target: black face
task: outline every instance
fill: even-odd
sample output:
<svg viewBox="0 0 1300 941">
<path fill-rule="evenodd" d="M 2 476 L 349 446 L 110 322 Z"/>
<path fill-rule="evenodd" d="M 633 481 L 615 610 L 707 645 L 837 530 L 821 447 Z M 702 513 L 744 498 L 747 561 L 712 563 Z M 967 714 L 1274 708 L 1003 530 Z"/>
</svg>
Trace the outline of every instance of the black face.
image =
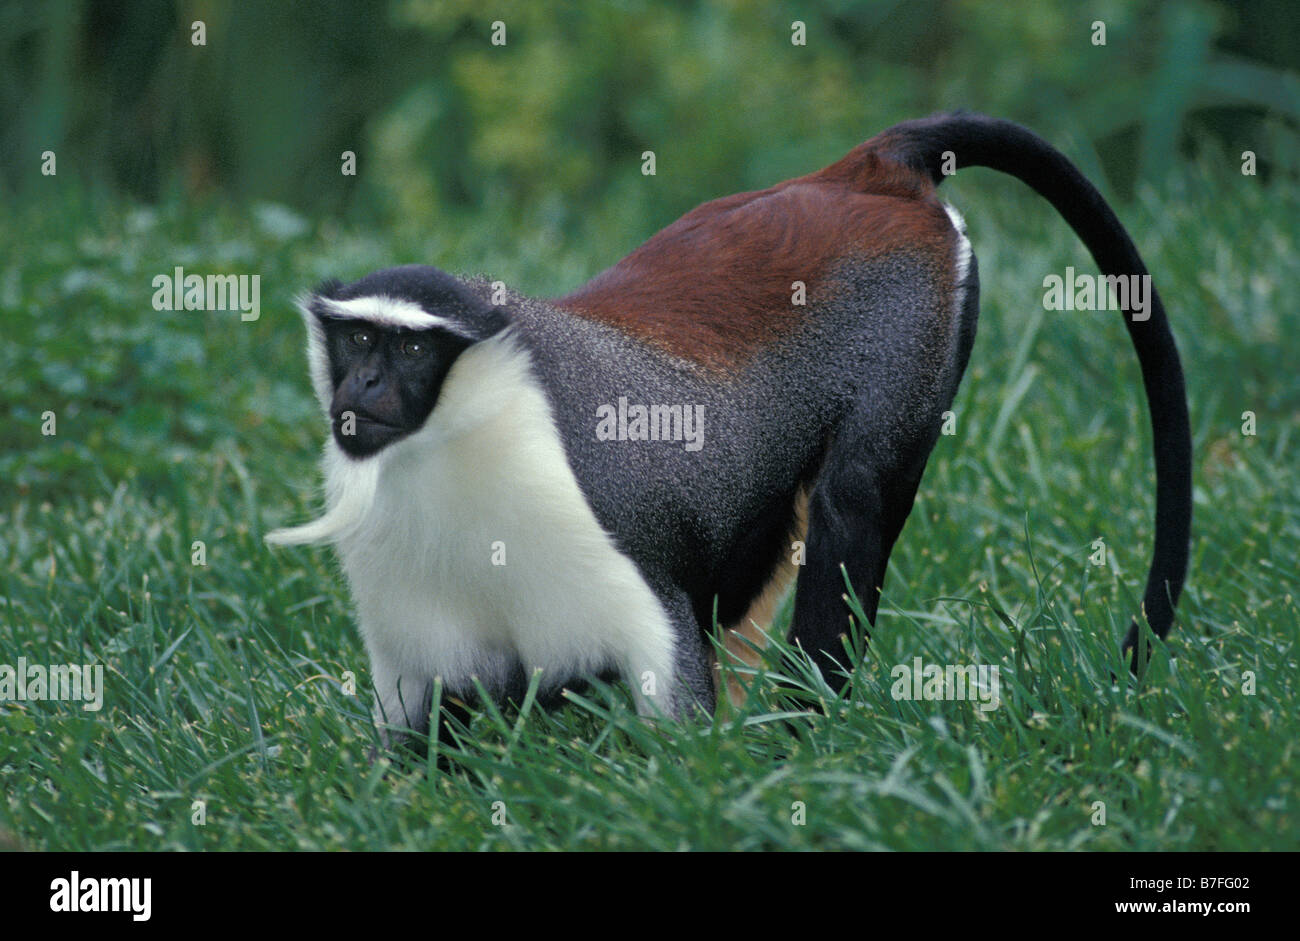
<svg viewBox="0 0 1300 941">
<path fill-rule="evenodd" d="M 334 395 L 329 409 L 334 438 L 345 452 L 355 457 L 367 456 L 421 427 L 435 406 L 441 386 L 457 356 L 470 344 L 468 340 L 441 330 L 413 330 L 379 326 L 362 320 L 320 318 L 325 330 Z"/>
<path fill-rule="evenodd" d="M 316 290 L 309 309 L 324 329 L 333 396 L 330 411 L 334 437 L 346 454 L 365 457 L 420 428 L 434 409 L 443 383 L 456 358 L 471 344 L 485 340 L 508 326 L 507 311 L 485 301 L 465 283 L 431 266 L 408 265 L 376 271 L 349 285 L 330 280 Z M 388 298 L 410 304 L 444 320 L 448 326 L 421 330 L 394 327 L 336 316 L 330 302 L 343 302 L 365 297 Z"/>
</svg>

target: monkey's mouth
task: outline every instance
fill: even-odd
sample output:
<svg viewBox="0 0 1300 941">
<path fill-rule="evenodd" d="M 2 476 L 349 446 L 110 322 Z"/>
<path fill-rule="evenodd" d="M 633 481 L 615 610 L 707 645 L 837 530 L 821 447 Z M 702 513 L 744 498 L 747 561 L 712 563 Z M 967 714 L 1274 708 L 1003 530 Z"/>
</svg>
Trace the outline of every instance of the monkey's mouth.
<svg viewBox="0 0 1300 941">
<path fill-rule="evenodd" d="M 353 412 L 350 420 L 345 421 L 341 414 L 332 418 L 333 437 L 345 452 L 356 457 L 366 456 L 374 453 L 407 433 L 408 429 L 359 412 Z"/>
<path fill-rule="evenodd" d="M 360 412 L 352 411 L 352 421 L 357 425 L 370 425 L 382 429 L 397 431 L 404 430 L 399 426 Z M 345 422 L 342 414 L 331 416 L 332 426 L 337 431 L 344 427 Z"/>
</svg>

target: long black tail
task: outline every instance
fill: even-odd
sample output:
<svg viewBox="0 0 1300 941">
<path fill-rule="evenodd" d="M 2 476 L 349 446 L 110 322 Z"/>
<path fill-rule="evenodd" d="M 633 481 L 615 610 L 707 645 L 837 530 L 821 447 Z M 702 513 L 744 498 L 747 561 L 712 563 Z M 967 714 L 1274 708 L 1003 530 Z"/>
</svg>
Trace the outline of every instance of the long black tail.
<svg viewBox="0 0 1300 941">
<path fill-rule="evenodd" d="M 977 114 L 957 112 L 905 122 L 879 134 L 880 149 L 894 159 L 940 183 L 945 151 L 954 154 L 956 168 L 979 166 L 992 168 L 1020 179 L 1052 204 L 1084 243 L 1105 275 L 1148 275 L 1147 269 L 1126 230 L 1097 190 L 1066 157 L 1049 144 L 1019 125 Z M 1156 510 L 1155 547 L 1144 595 L 1144 611 L 1151 630 L 1163 640 L 1172 626 L 1174 609 L 1185 580 L 1189 554 L 1192 501 L 1191 439 L 1183 372 L 1162 301 L 1152 287 L 1148 320 L 1134 320 L 1125 309 L 1124 320 L 1139 360 L 1150 411 L 1156 471 Z M 1135 673 L 1143 669 L 1149 653 L 1138 641 L 1140 633 L 1135 619 L 1123 644 Z"/>
</svg>

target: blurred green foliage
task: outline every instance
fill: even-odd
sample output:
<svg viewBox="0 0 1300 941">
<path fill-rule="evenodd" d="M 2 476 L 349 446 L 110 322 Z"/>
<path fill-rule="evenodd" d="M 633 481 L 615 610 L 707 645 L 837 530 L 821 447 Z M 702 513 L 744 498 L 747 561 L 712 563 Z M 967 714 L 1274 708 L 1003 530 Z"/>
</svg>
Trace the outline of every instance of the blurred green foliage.
<svg viewBox="0 0 1300 941">
<path fill-rule="evenodd" d="M 930 0 L 793 4 L 770 0 L 550 4 L 461 0 L 265 3 L 177 0 L 95 3 L 84 0 L 20 0 L 0 7 L 0 151 L 9 195 L 41 196 L 40 153 L 55 150 L 60 174 L 144 198 L 273 199 L 313 216 L 349 213 L 372 223 L 428 229 L 464 212 L 495 205 L 552 231 L 577 226 L 602 239 L 591 210 L 646 219 L 648 232 L 710 195 L 758 187 L 817 168 L 884 126 L 934 110 L 966 107 L 1022 121 L 1062 145 L 1115 195 L 1130 195 L 1137 181 L 1157 181 L 1180 159 L 1208 147 L 1233 156 L 1255 150 L 1263 173 L 1300 173 L 1300 8 L 1291 0 L 1258 0 L 1254 3 L 1044 0 L 1030 4 Z M 643 185 L 641 153 L 657 154 L 656 186 Z M 341 174 L 342 152 L 357 153 L 357 176 Z M 492 45 L 492 23 L 506 23 L 506 45 Z M 205 23 L 206 46 L 191 44 L 193 22 Z M 795 20 L 806 25 L 806 46 L 791 43 Z M 1095 21 L 1104 22 L 1106 45 L 1094 45 Z"/>
</svg>

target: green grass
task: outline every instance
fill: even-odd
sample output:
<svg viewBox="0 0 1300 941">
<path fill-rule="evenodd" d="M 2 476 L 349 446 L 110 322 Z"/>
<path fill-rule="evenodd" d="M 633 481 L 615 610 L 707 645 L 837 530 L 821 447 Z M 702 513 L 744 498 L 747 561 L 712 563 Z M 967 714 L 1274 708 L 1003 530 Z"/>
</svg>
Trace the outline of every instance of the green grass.
<svg viewBox="0 0 1300 941">
<path fill-rule="evenodd" d="M 638 720 L 623 689 L 599 689 L 551 714 L 532 708 L 476 715 L 458 774 L 369 764 L 368 669 L 337 565 L 326 550 L 270 551 L 260 537 L 276 524 L 307 519 L 316 504 L 315 456 L 324 432 L 309 392 L 292 295 L 322 279 L 420 259 L 454 271 L 490 273 L 537 294 L 571 286 L 650 234 L 632 220 L 603 219 L 576 233 L 494 212 L 419 237 L 314 223 L 298 234 L 271 215 L 209 207 L 139 209 L 82 193 L 11 211 L 0 235 L 0 415 L 0 662 L 103 662 L 108 680 L 105 708 L 95 715 L 69 703 L 0 703 L 0 844 L 53 849 L 1278 849 L 1299 847 L 1300 490 L 1292 291 L 1300 279 L 1297 194 L 1215 167 L 1180 170 L 1163 190 L 1120 209 L 1165 296 L 1188 374 L 1196 452 L 1196 512 L 1192 570 L 1176 630 L 1141 687 L 1110 684 L 1119 639 L 1140 593 L 1152 541 L 1153 485 L 1149 430 L 1134 357 L 1117 314 L 1043 312 L 1041 278 L 1088 259 L 1051 208 L 989 174 L 959 178 L 948 195 L 967 215 L 985 286 L 980 336 L 957 405 L 958 434 L 941 439 L 890 567 L 880 619 L 851 694 L 819 715 L 786 715 L 768 676 L 742 716 L 691 726 Z M 180 264 L 192 271 L 260 273 L 263 317 L 252 324 L 233 314 L 152 311 L 150 279 Z M 917 656 L 928 662 L 1000 664 L 1004 705 L 984 717 L 970 703 L 894 701 L 889 668 Z M 1097 537 L 1108 545 L 1108 566 L 1088 564 Z M 57 436 L 39 434 L 43 411 L 57 412 Z M 1258 436 L 1241 435 L 1245 410 L 1257 414 Z M 207 566 L 190 564 L 194 540 L 206 543 Z M 206 825 L 192 824 L 193 801 L 206 801 Z M 508 825 L 493 825 L 495 801 L 503 801 Z M 1106 824 L 1094 825 L 1094 802 L 1105 802 Z"/>
</svg>

